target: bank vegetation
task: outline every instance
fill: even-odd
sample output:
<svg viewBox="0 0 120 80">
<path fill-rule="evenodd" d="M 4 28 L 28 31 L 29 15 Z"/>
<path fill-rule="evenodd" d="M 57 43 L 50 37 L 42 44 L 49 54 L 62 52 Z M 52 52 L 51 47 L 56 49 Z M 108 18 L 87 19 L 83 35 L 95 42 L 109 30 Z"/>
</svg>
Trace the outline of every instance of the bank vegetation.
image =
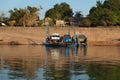
<svg viewBox="0 0 120 80">
<path fill-rule="evenodd" d="M 8 17 L 6 17 L 4 13 L 1 13 L 0 18 L 0 22 L 1 26 L 22 26 L 27 27 L 44 26 L 46 22 L 48 22 L 50 26 L 55 26 L 57 20 L 63 20 L 66 27 L 67 26 L 77 26 L 82 27 L 80 26 L 88 27 L 93 26 L 91 27 L 104 26 L 120 26 L 120 0 L 106 0 L 103 2 L 99 0 L 97 1 L 96 2 L 96 6 L 92 7 L 89 11 L 89 14 L 84 17 L 82 13 L 81 15 L 81 11 L 76 11 L 78 12 L 73 13 L 73 11 L 69 4 L 68 4 L 65 2 L 58 4 L 58 3 L 53 6 L 53 8 L 51 8 L 47 11 L 46 11 L 44 19 L 40 19 L 39 15 L 41 10 L 42 10 L 42 7 L 36 8 L 38 7 L 28 6 L 24 8 L 16 8 L 9 10 L 10 16 Z M 46 18 L 48 19 L 50 20 L 46 20 Z"/>
</svg>

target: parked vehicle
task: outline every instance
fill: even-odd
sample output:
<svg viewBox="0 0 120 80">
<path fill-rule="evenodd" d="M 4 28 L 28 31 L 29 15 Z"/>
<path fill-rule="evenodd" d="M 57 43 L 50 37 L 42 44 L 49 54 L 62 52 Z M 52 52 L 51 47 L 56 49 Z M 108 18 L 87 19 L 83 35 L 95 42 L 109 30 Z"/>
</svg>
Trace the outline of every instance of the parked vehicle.
<svg viewBox="0 0 120 80">
<path fill-rule="evenodd" d="M 43 42 L 43 45 L 55 47 L 78 47 L 79 46 L 77 38 L 73 38 L 69 35 L 60 36 L 58 33 L 54 33 L 51 35 L 49 35 L 49 27 L 47 27 L 46 30 L 46 39 L 44 44 Z"/>
<path fill-rule="evenodd" d="M 54 42 L 59 42 L 61 37 L 60 36 L 58 33 L 54 33 L 50 36 L 50 40 Z"/>
<path fill-rule="evenodd" d="M 68 34 L 64 35 L 62 38 L 63 42 L 68 43 L 72 43 L 73 41 L 72 37 Z"/>
<path fill-rule="evenodd" d="M 86 36 L 82 34 L 83 35 L 79 35 L 78 38 L 79 43 L 82 44 L 86 45 L 87 43 L 87 37 Z"/>
</svg>

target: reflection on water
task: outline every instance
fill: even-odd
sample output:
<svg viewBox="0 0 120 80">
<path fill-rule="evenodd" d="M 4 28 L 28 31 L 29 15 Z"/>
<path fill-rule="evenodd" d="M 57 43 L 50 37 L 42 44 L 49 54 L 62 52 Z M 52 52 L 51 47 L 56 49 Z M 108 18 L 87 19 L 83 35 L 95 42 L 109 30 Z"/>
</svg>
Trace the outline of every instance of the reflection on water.
<svg viewBox="0 0 120 80">
<path fill-rule="evenodd" d="M 80 79 L 85 80 L 89 80 L 90 78 L 88 74 L 85 72 L 87 72 L 84 64 L 84 57 L 86 54 L 87 47 L 86 49 L 86 47 L 82 48 L 80 48 L 79 53 L 81 54 L 78 54 L 78 48 L 72 48 L 68 47 L 64 48 L 63 47 L 61 48 L 46 48 L 47 54 L 46 61 L 47 65 L 46 63 L 47 70 L 49 70 L 49 71 L 45 73 L 45 75 L 48 79 L 52 78 L 50 79 L 59 80 L 76 80 Z"/>
<path fill-rule="evenodd" d="M 39 46 L 0 46 L 0 80 L 120 80 L 120 47 L 112 46 L 92 46 L 76 48 L 64 47 L 58 48 Z"/>
</svg>

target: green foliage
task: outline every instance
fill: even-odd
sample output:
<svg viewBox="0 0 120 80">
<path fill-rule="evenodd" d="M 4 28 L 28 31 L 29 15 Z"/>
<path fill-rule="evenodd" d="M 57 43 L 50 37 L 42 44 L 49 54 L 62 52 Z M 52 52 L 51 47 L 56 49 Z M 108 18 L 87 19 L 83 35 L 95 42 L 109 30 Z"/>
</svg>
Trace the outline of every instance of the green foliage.
<svg viewBox="0 0 120 80">
<path fill-rule="evenodd" d="M 45 13 L 45 17 L 49 17 L 53 19 L 65 19 L 67 17 L 72 17 L 73 13 L 72 9 L 70 7 L 67 3 L 60 3 L 62 4 L 57 4 L 53 6 L 55 7 L 50 9 Z"/>
<path fill-rule="evenodd" d="M 90 11 L 90 15 L 89 13 L 88 17 L 90 20 L 92 25 L 96 26 L 100 26 L 98 25 L 103 26 L 116 25 L 120 25 L 120 0 L 105 0 L 104 3 L 103 3 L 99 1 L 97 1 L 96 6 L 97 7 L 92 7 Z"/>
<path fill-rule="evenodd" d="M 81 11 L 77 11 L 76 13 L 75 11 L 74 19 L 75 25 L 78 26 L 83 26 L 85 25 L 81 22 L 84 20 L 83 14 L 82 16 Z"/>
<path fill-rule="evenodd" d="M 117 17 L 117 25 L 120 25 L 120 11 L 118 11 L 116 15 Z"/>
<path fill-rule="evenodd" d="M 91 19 L 92 24 L 96 26 L 100 25 L 101 26 L 114 25 L 116 23 L 117 19 L 114 13 L 109 10 L 105 8 L 101 8 L 94 10 L 89 16 L 90 21 Z"/>
<path fill-rule="evenodd" d="M 81 22 L 82 26 L 84 26 L 89 27 L 91 23 L 89 19 L 85 18 L 87 19 L 82 20 Z"/>
<path fill-rule="evenodd" d="M 38 12 L 40 9 L 35 7 L 27 6 L 27 9 L 29 13 L 34 14 L 38 14 Z"/>
<path fill-rule="evenodd" d="M 83 14 L 82 16 L 81 11 L 77 11 L 75 14 L 74 18 L 76 22 L 78 22 L 82 21 L 83 17 Z"/>
<path fill-rule="evenodd" d="M 49 17 L 53 19 L 60 19 L 61 17 L 60 13 L 52 8 L 53 9 L 48 10 L 46 13 L 45 17 Z"/>
<path fill-rule="evenodd" d="M 14 8 L 14 9 L 9 11 L 10 15 L 10 20 L 14 20 L 18 23 L 15 25 L 22 25 L 22 22 L 21 24 L 19 20 L 24 16 L 25 12 L 25 10 L 20 8 L 21 9 Z"/>
<path fill-rule="evenodd" d="M 35 7 L 28 6 L 27 8 L 23 9 L 19 8 L 21 9 L 14 8 L 14 9 L 9 11 L 10 15 L 10 20 L 15 20 L 16 22 L 15 26 L 16 25 L 20 25 L 18 26 L 22 25 L 27 26 L 31 26 L 35 24 L 36 24 L 36 22 L 38 14 L 39 9 Z"/>
<path fill-rule="evenodd" d="M 87 26 L 85 25 L 89 26 L 91 24 L 93 26 L 107 26 L 116 25 L 120 25 L 120 0 L 106 0 L 103 2 L 102 2 L 99 0 L 96 2 L 96 6 L 91 8 L 89 12 L 89 14 L 85 19 L 83 16 L 80 11 L 76 12 L 74 16 L 74 18 L 78 25 L 80 24 L 81 26 L 81 24 Z M 42 25 L 42 23 L 41 22 L 37 22 L 38 12 L 43 8 L 39 8 L 28 6 L 27 7 L 23 9 L 22 8 L 16 9 L 18 8 L 14 8 L 14 9 L 9 11 L 10 15 L 10 17 L 9 21 L 8 20 L 8 18 L 2 18 L 4 17 L 0 16 L 0 22 L 4 22 L 7 23 L 7 22 L 12 21 L 14 20 L 15 21 L 14 25 L 25 26 L 33 26 L 37 24 L 38 25 Z M 52 7 L 54 8 L 49 9 L 45 14 L 45 17 L 48 17 L 52 19 L 53 20 L 49 23 L 52 25 L 54 25 L 57 18 L 58 19 L 64 20 L 69 23 L 70 23 L 70 19 L 73 18 L 73 12 L 69 5 L 70 4 L 68 4 L 64 2 L 60 4 L 56 4 Z M 13 25 L 13 22 L 12 23 L 9 25 Z"/>
<path fill-rule="evenodd" d="M 38 22 L 38 26 L 42 27 L 43 25 L 43 20 L 41 20 Z"/>
</svg>

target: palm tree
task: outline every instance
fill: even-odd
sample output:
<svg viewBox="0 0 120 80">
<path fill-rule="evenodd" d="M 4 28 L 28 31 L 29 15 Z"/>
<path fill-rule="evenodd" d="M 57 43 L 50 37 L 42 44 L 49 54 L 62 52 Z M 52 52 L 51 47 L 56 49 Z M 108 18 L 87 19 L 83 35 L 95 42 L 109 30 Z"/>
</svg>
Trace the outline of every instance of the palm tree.
<svg viewBox="0 0 120 80">
<path fill-rule="evenodd" d="M 100 0 L 96 2 L 96 6 L 99 8 L 102 7 L 102 0 L 101 2 Z"/>
<path fill-rule="evenodd" d="M 76 23 L 77 23 L 78 26 L 83 19 L 83 14 L 82 16 L 81 11 L 77 11 L 75 14 L 74 18 Z"/>
</svg>

